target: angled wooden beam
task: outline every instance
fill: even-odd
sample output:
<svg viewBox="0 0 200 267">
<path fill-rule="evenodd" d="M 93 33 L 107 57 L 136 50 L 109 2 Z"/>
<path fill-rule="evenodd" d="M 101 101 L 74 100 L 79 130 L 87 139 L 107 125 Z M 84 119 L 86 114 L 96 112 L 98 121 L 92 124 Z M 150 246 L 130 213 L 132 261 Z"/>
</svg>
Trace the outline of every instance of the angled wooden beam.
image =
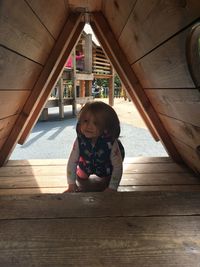
<svg viewBox="0 0 200 267">
<path fill-rule="evenodd" d="M 77 26 L 76 30 L 73 35 L 74 36 L 70 36 L 69 32 L 67 37 L 65 34 L 65 38 L 71 38 L 67 41 L 69 42 L 67 47 L 63 53 L 58 65 L 53 74 L 52 79 L 49 80 L 48 84 L 45 85 L 46 90 L 44 90 L 39 102 L 35 108 L 35 110 L 29 120 L 18 142 L 19 144 L 23 144 L 26 140 L 31 131 L 38 119 L 41 111 L 45 104 L 57 79 L 63 68 L 65 63 L 80 35 L 82 31 L 84 26 L 84 22 L 80 22 Z"/>
<path fill-rule="evenodd" d="M 128 61 L 126 57 L 118 43 L 109 25 L 102 13 L 103 12 L 93 12 L 91 19 L 91 26 L 95 33 L 105 52 L 111 61 L 116 71 L 120 77 L 127 90 L 146 124 L 155 139 L 160 139 L 166 149 L 168 153 L 175 161 L 179 162 L 183 161 L 180 155 L 172 141 L 168 133 L 164 127 L 161 121 L 148 98 L 145 93 L 142 86 L 137 78 Z"/>
<path fill-rule="evenodd" d="M 77 40 L 83 29 L 85 23 L 82 20 L 82 13 L 70 13 L 70 14 L 62 31 L 52 50 L 50 55 L 38 79 L 33 88 L 31 93 L 10 134 L 1 150 L 0 157 L 0 167 L 5 163 L 18 141 L 22 135 L 21 142 L 23 142 L 33 126 L 38 117 L 43 106 L 50 93 L 52 88 L 56 81 L 64 65 L 66 60 L 70 53 Z"/>
<path fill-rule="evenodd" d="M 124 84 L 131 97 L 131 98 L 139 112 L 144 121 L 153 137 L 156 140 L 154 141 L 159 141 L 160 139 L 156 129 L 150 120 L 148 116 L 142 107 L 140 103 L 137 98 L 133 92 L 131 88 L 132 86 L 126 81 L 124 81 Z M 99 31 L 99 32 L 96 33 L 97 36 L 102 34 L 102 31 L 101 33 L 98 28 L 98 24 L 97 20 L 98 16 L 97 14 L 99 13 L 95 13 L 94 15 L 94 19 L 96 17 L 92 23 L 91 21 L 91 26 L 94 27 L 94 32 L 97 31 Z M 107 50 L 106 52 L 109 57 L 110 55 L 110 59 L 112 62 L 111 58 L 117 62 L 116 55 L 115 57 L 114 51 L 109 51 Z M 121 80 L 125 79 L 124 74 L 125 73 L 121 71 L 113 64 L 117 72 L 121 79 Z M 114 41 L 116 42 L 115 49 L 116 53 L 118 54 L 117 50 L 118 52 L 119 50 L 121 54 L 119 56 L 122 54 L 121 58 L 122 57 L 126 57 L 125 56 L 121 50 L 121 49 L 117 43 L 117 40 Z M 110 46 L 110 44 L 106 41 L 102 40 L 102 42 L 105 42 Z M 99 40 L 101 42 L 100 40 L 103 37 L 99 36 Z M 107 29 L 104 29 L 104 32 L 108 30 Z M 106 36 L 109 38 L 110 38 L 108 35 Z M 135 77 L 135 81 L 137 80 Z M 109 30 L 112 31 L 110 28 Z M 106 20 L 105 23 L 107 23 Z M 126 62 L 125 65 L 127 65 Z M 131 71 L 133 70 L 128 70 Z"/>
</svg>

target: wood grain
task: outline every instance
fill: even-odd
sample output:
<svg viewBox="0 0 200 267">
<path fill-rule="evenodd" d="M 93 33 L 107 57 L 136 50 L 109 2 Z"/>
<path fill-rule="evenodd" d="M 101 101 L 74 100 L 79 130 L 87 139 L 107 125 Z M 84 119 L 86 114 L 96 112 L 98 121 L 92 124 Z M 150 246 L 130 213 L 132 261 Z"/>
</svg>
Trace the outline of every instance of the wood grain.
<svg viewBox="0 0 200 267">
<path fill-rule="evenodd" d="M 81 219 L 45 220 L 0 221 L 0 228 L 5 230 L 1 232 L 0 258 L 2 266 L 28 266 L 31 260 L 33 266 L 113 266 L 113 262 L 115 262 L 114 266 L 133 266 L 154 267 L 167 266 L 194 267 L 198 265 L 200 259 L 199 254 L 200 249 L 199 242 L 199 217 L 169 218 L 117 218 Z"/>
<path fill-rule="evenodd" d="M 196 126 L 193 126 L 192 124 L 181 121 L 167 116 L 161 114 L 160 117 L 163 122 L 166 126 L 171 136 L 175 137 L 175 138 L 191 147 L 192 147 L 195 149 L 200 143 L 200 127 Z"/>
<path fill-rule="evenodd" d="M 79 14 L 71 14 L 68 19 L 59 38 L 54 47 L 50 57 L 48 59 L 43 69 L 41 74 L 36 83 L 35 84 L 36 78 L 30 77 L 28 78 L 34 83 L 34 87 L 27 101 L 26 102 L 20 115 L 18 118 L 17 122 L 10 135 L 3 147 L 0 156 L 0 166 L 2 166 L 8 158 L 22 134 L 23 134 L 25 130 L 25 138 L 29 133 L 38 117 L 50 93 L 52 88 L 56 81 L 60 73 L 63 68 L 66 59 L 70 52 L 69 50 L 72 49 L 74 44 L 78 37 L 79 36 L 75 36 L 75 40 L 71 40 L 73 36 L 79 34 L 83 28 L 83 24 L 80 23 L 81 15 Z M 71 38 L 66 39 L 66 35 L 70 30 Z M 78 25 L 82 27 L 82 28 L 77 30 Z M 25 129 L 29 121 L 30 123 L 26 130 Z M 36 109 L 38 108 L 36 113 Z"/>
<path fill-rule="evenodd" d="M 13 5 L 13 0 L 6 0 L 1 3 L 0 15 L 1 19 L 0 27 L 1 37 L 1 44 L 10 49 L 32 60 L 41 64 L 45 63 L 54 44 L 54 39 L 43 25 L 34 12 L 30 8 L 24 0 L 18 0 L 17 5 Z M 19 63 L 17 66 L 19 67 Z"/>
<path fill-rule="evenodd" d="M 30 91 L 29 90 L 19 91 L 21 90 L 16 91 L 6 90 L 4 91 L 0 91 L 0 119 L 4 118 L 17 114 L 19 114 L 22 109 L 24 104 L 28 97 L 30 93 Z"/>
<path fill-rule="evenodd" d="M 56 40 L 65 22 L 69 12 L 67 5 L 65 4 L 65 0 L 57 0 L 56 2 L 53 0 L 49 0 L 47 5 L 46 0 L 26 0 L 48 30 L 54 38 Z"/>
<path fill-rule="evenodd" d="M 174 37 L 166 42 L 161 46 L 156 49 L 132 65 L 133 70 L 140 79 L 141 84 L 145 88 L 196 88 L 190 74 L 187 62 L 186 55 L 186 41 L 188 33 L 190 28 L 178 34 Z"/>
<path fill-rule="evenodd" d="M 151 103 L 145 93 L 140 82 L 128 63 L 124 54 L 116 40 L 108 24 L 104 17 L 100 12 L 93 13 L 93 20 L 91 24 L 94 31 L 101 43 L 106 53 L 110 59 L 116 71 L 117 72 L 130 95 L 133 101 L 152 134 L 156 139 L 156 140 L 160 139 L 163 143 L 170 156 L 174 158 L 178 162 L 182 161 L 181 157 L 174 146 L 169 137 L 166 130 L 162 124 Z"/>
<path fill-rule="evenodd" d="M 184 159 L 190 167 L 192 169 L 198 174 L 196 175 L 200 175 L 200 158 L 199 154 L 196 150 L 195 148 L 191 147 L 188 145 L 182 142 L 175 138 L 174 137 L 173 141 L 179 151 L 181 152 Z"/>
<path fill-rule="evenodd" d="M 173 163 L 170 158 L 144 158 L 144 162 L 142 161 L 142 157 L 138 158 L 130 158 L 125 161 L 123 170 L 123 174 L 118 191 L 159 191 L 159 186 L 162 191 L 185 191 L 199 191 L 200 185 L 200 178 L 197 176 L 184 166 Z M 20 194 L 20 191 L 22 194 L 49 193 L 61 193 L 65 191 L 67 187 L 66 170 L 67 161 L 65 159 L 57 160 L 19 160 L 18 161 L 12 160 L 8 162 L 8 164 L 0 169 L 0 195 L 11 194 Z"/>
<path fill-rule="evenodd" d="M 133 63 L 146 55 L 151 51 L 155 49 L 160 46 L 175 34 L 189 25 L 193 21 L 199 17 L 200 2 L 194 0 L 184 1 L 168 1 L 168 2 L 156 0 L 154 1 L 144 1 L 137 1 L 137 2 L 118 40 L 120 45 L 123 49 L 128 59 L 129 63 Z M 112 25 L 112 20 L 108 19 L 111 24 L 111 26 L 113 29 L 116 25 Z M 106 16 L 111 16 L 112 12 L 111 14 L 106 14 Z"/>
<path fill-rule="evenodd" d="M 112 29 L 112 30 L 116 37 L 118 39 L 125 26 L 134 7 L 136 2 L 136 0 L 127 0 L 129 1 L 119 0 L 118 1 L 112 0 L 108 1 L 104 0 L 103 3 L 103 7 L 102 11 L 107 19 Z"/>
<path fill-rule="evenodd" d="M 28 219 L 35 218 L 39 219 L 62 218 L 83 218 L 120 217 L 125 217 L 132 216 L 136 217 L 157 216 L 191 216 L 193 215 L 200 216 L 200 210 L 199 205 L 200 197 L 199 192 L 119 192 L 115 193 L 80 193 L 48 194 L 26 195 L 14 195 L 0 196 L 0 220 L 22 219 L 24 218 Z"/>
<path fill-rule="evenodd" d="M 38 77 L 42 69 L 42 66 L 15 53 L 5 48 L 0 45 L 0 59 L 1 57 L 0 65 L 1 73 L 0 86 L 0 90 L 19 90 L 21 89 L 30 90 L 33 88 L 35 81 Z"/>
<path fill-rule="evenodd" d="M 200 127 L 200 94 L 198 90 L 196 89 L 187 89 L 183 90 L 175 89 L 167 89 L 157 90 L 152 89 L 150 90 L 145 90 L 146 93 L 153 105 L 157 112 L 158 112 L 169 117 L 185 122 L 192 124 L 194 126 Z"/>
<path fill-rule="evenodd" d="M 14 115 L 3 119 L 0 119 L 0 131 L 1 135 L 0 140 L 4 140 L 5 141 L 12 129 L 12 128 L 14 125 L 17 119 L 18 115 Z"/>
</svg>

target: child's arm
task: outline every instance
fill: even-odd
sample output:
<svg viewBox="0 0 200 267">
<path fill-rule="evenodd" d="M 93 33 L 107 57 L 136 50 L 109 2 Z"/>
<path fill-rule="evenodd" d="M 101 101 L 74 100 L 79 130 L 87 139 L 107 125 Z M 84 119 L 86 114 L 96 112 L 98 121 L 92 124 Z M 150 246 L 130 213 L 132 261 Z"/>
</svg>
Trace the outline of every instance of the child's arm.
<svg viewBox="0 0 200 267">
<path fill-rule="evenodd" d="M 68 188 L 67 192 L 75 192 L 77 187 L 76 186 L 76 172 L 77 164 L 79 157 L 79 150 L 78 139 L 76 138 L 71 152 L 70 155 L 67 166 L 67 174 Z"/>
<path fill-rule="evenodd" d="M 111 161 L 113 168 L 112 174 L 108 189 L 110 189 L 116 191 L 118 187 L 121 180 L 123 168 L 123 162 L 120 149 L 118 143 L 116 139 L 115 141 L 112 148 L 111 153 Z"/>
</svg>

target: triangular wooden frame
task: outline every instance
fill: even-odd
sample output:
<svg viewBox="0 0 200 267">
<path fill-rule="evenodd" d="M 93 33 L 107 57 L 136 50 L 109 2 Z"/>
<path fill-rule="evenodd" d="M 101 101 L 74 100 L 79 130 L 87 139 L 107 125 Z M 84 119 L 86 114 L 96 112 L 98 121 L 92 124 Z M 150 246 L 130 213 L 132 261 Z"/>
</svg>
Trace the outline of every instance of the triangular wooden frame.
<svg viewBox="0 0 200 267">
<path fill-rule="evenodd" d="M 45 66 L 28 99 L 10 135 L 4 145 L 1 152 L 0 159 L 0 165 L 2 166 L 9 157 L 17 142 L 23 143 L 37 120 L 44 105 L 63 67 L 66 60 L 73 48 L 84 27 L 83 14 L 81 13 L 70 13 L 66 23 Z M 91 13 L 91 26 L 106 53 L 129 93 L 131 97 L 148 127 L 154 138 L 161 141 L 169 154 L 175 161 L 182 162 L 181 157 L 153 107 L 145 93 L 139 81 L 130 66 L 113 33 L 102 12 Z"/>
</svg>

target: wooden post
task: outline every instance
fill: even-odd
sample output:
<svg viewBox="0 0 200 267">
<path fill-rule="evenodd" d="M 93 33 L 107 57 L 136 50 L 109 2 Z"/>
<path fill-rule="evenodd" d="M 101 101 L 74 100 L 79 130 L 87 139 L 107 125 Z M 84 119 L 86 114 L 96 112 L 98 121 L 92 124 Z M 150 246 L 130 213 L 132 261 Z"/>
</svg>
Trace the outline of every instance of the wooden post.
<svg viewBox="0 0 200 267">
<path fill-rule="evenodd" d="M 77 93 L 76 86 L 77 82 L 76 75 L 76 55 L 75 48 L 74 48 L 72 53 L 73 67 L 73 75 L 72 73 L 73 79 L 73 86 L 72 84 L 73 98 L 74 98 L 72 108 L 73 115 L 76 115 L 77 113 L 77 100 L 76 102 L 77 97 Z"/>
<path fill-rule="evenodd" d="M 58 93 L 59 101 L 58 99 L 59 111 L 59 116 L 62 120 L 64 117 L 64 108 L 63 95 L 64 89 L 63 80 L 62 76 L 61 76 L 58 83 Z"/>
<path fill-rule="evenodd" d="M 92 80 L 89 80 L 88 83 L 88 96 L 91 96 L 92 94 Z"/>
<path fill-rule="evenodd" d="M 80 80 L 80 97 L 85 97 L 86 93 L 85 95 L 85 88 L 86 90 L 85 85 L 85 81 L 84 80 Z"/>
<path fill-rule="evenodd" d="M 92 73 L 92 34 L 87 34 L 85 38 L 85 42 L 84 57 L 84 71 L 88 73 Z"/>
<path fill-rule="evenodd" d="M 112 75 L 109 79 L 109 105 L 112 106 L 114 105 L 114 69 L 111 65 L 111 73 Z"/>
</svg>

